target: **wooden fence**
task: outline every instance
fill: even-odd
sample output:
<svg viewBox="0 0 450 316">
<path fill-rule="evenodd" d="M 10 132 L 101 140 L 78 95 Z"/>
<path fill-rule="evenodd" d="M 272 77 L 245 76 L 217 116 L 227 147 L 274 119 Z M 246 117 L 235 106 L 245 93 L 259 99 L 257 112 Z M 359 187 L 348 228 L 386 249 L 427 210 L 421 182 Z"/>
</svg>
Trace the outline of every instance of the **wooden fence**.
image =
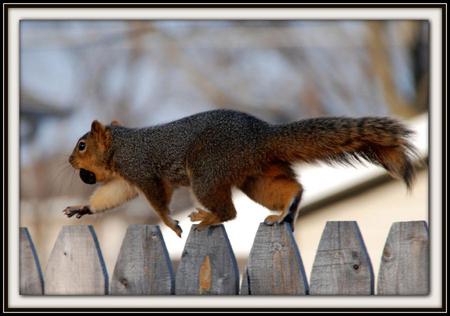
<svg viewBox="0 0 450 316">
<path fill-rule="evenodd" d="M 261 223 L 256 235 L 241 282 L 236 260 L 223 225 L 199 231 L 192 227 L 183 251 L 178 269 L 174 272 L 160 229 L 155 225 L 130 225 L 124 238 L 113 273 L 110 279 L 103 259 L 101 249 L 93 227 L 85 225 L 64 226 L 60 232 L 52 251 L 44 275 L 41 270 L 37 254 L 27 228 L 20 228 L 20 293 L 29 295 L 205 295 L 375 295 L 374 276 L 372 264 L 357 224 L 353 221 L 327 222 L 321 238 L 308 284 L 299 249 L 288 224 L 269 226 Z M 397 222 L 392 225 L 384 247 L 378 274 L 377 295 L 427 295 L 429 291 L 429 245 L 427 224 L 423 221 Z"/>
</svg>

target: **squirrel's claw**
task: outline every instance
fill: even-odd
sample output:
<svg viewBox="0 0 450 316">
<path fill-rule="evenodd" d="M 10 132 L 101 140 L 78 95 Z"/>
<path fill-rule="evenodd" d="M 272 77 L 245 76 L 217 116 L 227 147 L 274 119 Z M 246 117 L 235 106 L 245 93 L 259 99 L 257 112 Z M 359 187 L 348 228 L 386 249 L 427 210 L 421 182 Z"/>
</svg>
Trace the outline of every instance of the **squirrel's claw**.
<svg viewBox="0 0 450 316">
<path fill-rule="evenodd" d="M 194 231 L 202 231 L 211 227 L 217 226 L 218 225 L 214 225 L 203 223 L 198 223 L 200 224 L 195 224 L 194 227 Z"/>
<path fill-rule="evenodd" d="M 175 229 L 175 232 L 178 236 L 179 237 L 181 238 L 182 236 L 182 232 L 183 232 L 180 226 L 178 224 Z"/>
<path fill-rule="evenodd" d="M 83 216 L 87 214 L 93 214 L 90 209 L 89 206 L 68 206 L 70 207 L 65 207 L 67 208 L 63 210 L 63 213 L 69 217 L 69 218 L 75 215 L 77 216 L 75 217 L 79 219 Z"/>
<path fill-rule="evenodd" d="M 193 231 L 200 231 L 204 230 L 207 226 L 207 225 L 196 224 L 193 229 L 195 230 Z"/>
<path fill-rule="evenodd" d="M 171 227 L 173 231 L 177 234 L 177 236 L 181 238 L 182 236 L 182 232 L 183 232 L 181 227 L 179 226 L 179 222 L 178 220 L 174 220 L 175 224 L 174 227 Z"/>
</svg>

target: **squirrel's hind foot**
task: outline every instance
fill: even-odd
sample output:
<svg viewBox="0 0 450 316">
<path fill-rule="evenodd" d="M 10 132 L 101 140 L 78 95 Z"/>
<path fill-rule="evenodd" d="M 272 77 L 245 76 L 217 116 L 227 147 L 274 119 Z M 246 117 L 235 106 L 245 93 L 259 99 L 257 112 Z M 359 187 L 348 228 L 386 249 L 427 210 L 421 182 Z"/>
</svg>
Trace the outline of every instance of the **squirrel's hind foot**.
<svg viewBox="0 0 450 316">
<path fill-rule="evenodd" d="M 197 231 L 202 231 L 210 227 L 217 226 L 221 225 L 223 223 L 211 224 L 207 224 L 199 223 L 194 226 L 194 230 Z"/>
<path fill-rule="evenodd" d="M 208 212 L 200 209 L 196 209 L 199 211 L 197 213 L 191 214 L 191 220 L 194 221 L 201 220 L 201 222 L 194 227 L 194 229 L 200 231 L 205 229 L 209 227 L 210 226 L 216 226 L 222 224 L 223 221 L 216 215 L 214 213 Z M 194 218 L 195 220 L 192 219 Z"/>
<path fill-rule="evenodd" d="M 279 224 L 283 221 L 283 217 L 280 215 L 270 215 L 266 217 L 264 221 L 265 224 L 271 226 L 275 224 Z"/>
<path fill-rule="evenodd" d="M 192 212 L 189 216 L 192 222 L 201 221 L 202 221 L 208 217 L 211 213 L 207 211 L 203 210 L 199 208 L 196 208 L 197 211 L 196 212 Z"/>
<path fill-rule="evenodd" d="M 294 231 L 293 219 L 291 215 L 289 214 L 285 215 L 287 216 L 279 215 L 270 215 L 265 218 L 264 223 L 267 225 L 272 226 L 276 224 L 280 224 L 287 223 L 291 226 L 292 231 Z"/>
</svg>

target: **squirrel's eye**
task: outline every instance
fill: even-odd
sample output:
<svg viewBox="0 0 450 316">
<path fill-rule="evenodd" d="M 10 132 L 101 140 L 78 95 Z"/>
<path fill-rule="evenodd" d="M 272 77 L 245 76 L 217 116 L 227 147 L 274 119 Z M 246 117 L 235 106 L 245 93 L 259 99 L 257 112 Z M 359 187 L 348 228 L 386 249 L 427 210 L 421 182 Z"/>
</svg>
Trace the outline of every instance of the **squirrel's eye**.
<svg viewBox="0 0 450 316">
<path fill-rule="evenodd" d="M 80 141 L 78 145 L 78 150 L 80 151 L 84 151 L 86 148 L 86 143 L 84 141 Z"/>
</svg>

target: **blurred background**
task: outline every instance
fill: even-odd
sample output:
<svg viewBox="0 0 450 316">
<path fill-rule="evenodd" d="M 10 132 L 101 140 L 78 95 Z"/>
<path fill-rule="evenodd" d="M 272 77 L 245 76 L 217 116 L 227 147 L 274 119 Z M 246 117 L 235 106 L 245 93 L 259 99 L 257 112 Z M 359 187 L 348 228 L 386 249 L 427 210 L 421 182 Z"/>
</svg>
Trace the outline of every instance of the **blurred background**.
<svg viewBox="0 0 450 316">
<path fill-rule="evenodd" d="M 159 219 L 142 197 L 104 214 L 67 219 L 61 212 L 66 206 L 86 203 L 94 188 L 81 182 L 77 172 L 68 164 L 67 159 L 79 137 L 89 130 L 92 120 L 97 119 L 105 123 L 116 119 L 128 127 L 140 127 L 167 122 L 202 111 L 220 108 L 241 110 L 273 123 L 282 123 L 317 116 L 361 116 L 376 115 L 397 117 L 417 131 L 415 141 L 423 158 L 428 156 L 427 119 L 429 88 L 429 30 L 427 21 L 81 21 L 24 21 L 20 24 L 21 48 L 20 129 L 21 197 L 20 210 L 21 226 L 29 227 L 44 271 L 51 250 L 62 225 L 92 224 L 96 230 L 108 269 L 111 275 L 127 226 L 136 223 L 159 224 Z M 302 208 L 295 232 L 308 277 L 323 228 L 327 220 L 357 220 L 370 254 L 376 275 L 384 242 L 392 221 L 428 220 L 428 174 L 425 167 L 420 169 L 415 187 L 409 195 L 401 182 L 388 178 L 382 169 L 377 167 L 352 167 L 300 166 L 295 167 L 306 189 Z M 237 219 L 225 224 L 242 272 L 259 223 L 270 213 L 237 191 L 232 193 L 238 212 Z M 182 188 L 175 193 L 171 206 L 175 218 L 180 219 L 184 234 L 182 241 L 171 231 L 163 228 L 163 233 L 172 259 L 176 267 L 191 224 L 186 217 L 193 207 L 189 190 Z"/>
</svg>

